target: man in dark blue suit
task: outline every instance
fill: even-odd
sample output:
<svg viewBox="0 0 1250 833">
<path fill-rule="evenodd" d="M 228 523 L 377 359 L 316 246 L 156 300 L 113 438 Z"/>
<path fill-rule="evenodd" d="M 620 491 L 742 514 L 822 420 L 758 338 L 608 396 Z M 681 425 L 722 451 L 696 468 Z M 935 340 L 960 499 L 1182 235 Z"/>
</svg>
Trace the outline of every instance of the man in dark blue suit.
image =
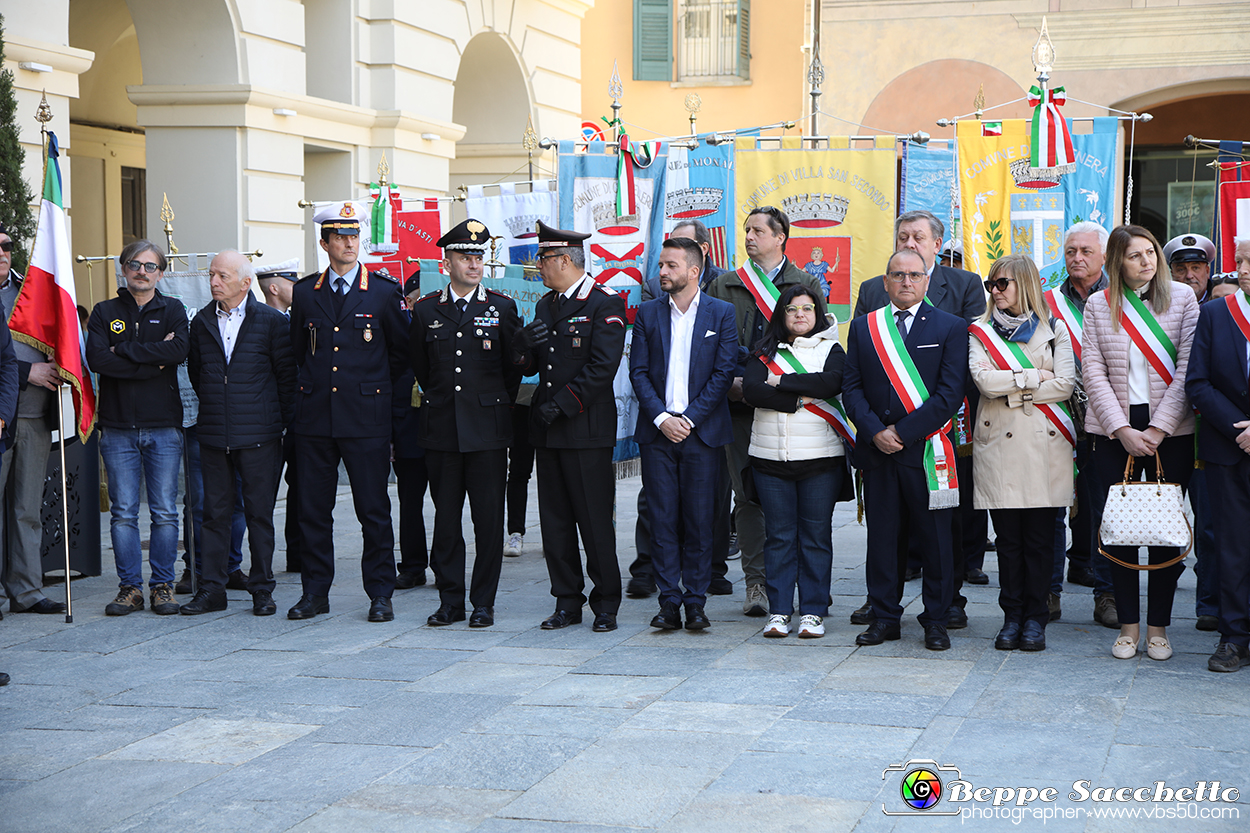
<svg viewBox="0 0 1250 833">
<path fill-rule="evenodd" d="M 924 300 L 929 279 L 923 258 L 913 250 L 899 250 L 890 258 L 884 278 L 890 305 L 876 312 L 852 320 L 849 333 L 842 399 L 861 439 L 855 449 L 856 465 L 864 471 L 864 494 L 868 527 L 867 580 L 874 621 L 855 641 L 862 646 L 900 639 L 901 585 L 898 579 L 900 530 L 907 527 L 924 555 L 923 597 L 924 611 L 918 618 L 925 630 L 925 646 L 934 651 L 951 647 L 945 624 L 954 589 L 954 565 L 951 516 L 958 504 L 958 494 L 930 491 L 929 474 L 940 482 L 954 470 L 954 459 L 938 459 L 933 472 L 926 472 L 926 445 L 946 431 L 963 398 L 967 374 L 967 326 L 964 320 L 939 310 Z M 911 378 L 903 363 L 912 364 L 922 386 L 918 404 L 908 410 L 893 379 Z M 895 362 L 881 345 L 892 343 L 891 331 L 898 330 L 904 351 Z"/>
<path fill-rule="evenodd" d="M 1204 461 L 1211 495 L 1220 495 L 1220 511 L 1212 513 L 1220 579 L 1219 616 L 1220 643 L 1208 662 L 1210 671 L 1233 672 L 1250 663 L 1250 537 L 1244 533 L 1250 514 L 1250 396 L 1247 392 L 1247 382 L 1250 377 L 1250 303 L 1246 294 L 1250 289 L 1250 240 L 1241 240 L 1236 249 L 1239 291 L 1229 297 L 1203 305 L 1193 339 L 1186 378 L 1186 393 L 1201 415 L 1198 440 L 1198 457 Z"/>
<path fill-rule="evenodd" d="M 711 575 L 713 535 L 707 523 L 713 517 L 724 458 L 723 447 L 734 440 L 727 396 L 736 371 L 738 347 L 733 305 L 705 294 L 698 284 L 704 256 L 696 242 L 677 236 L 665 241 L 660 257 L 660 284 L 667 297 L 643 303 L 636 317 L 631 344 L 630 377 L 640 405 L 635 438 L 640 446 L 643 484 L 650 497 L 648 507 L 651 528 L 652 564 L 659 593 L 660 611 L 651 622 L 652 627 L 671 630 L 681 628 L 680 604 L 685 603 L 686 629 L 699 630 L 709 626 L 704 610 Z"/>
</svg>

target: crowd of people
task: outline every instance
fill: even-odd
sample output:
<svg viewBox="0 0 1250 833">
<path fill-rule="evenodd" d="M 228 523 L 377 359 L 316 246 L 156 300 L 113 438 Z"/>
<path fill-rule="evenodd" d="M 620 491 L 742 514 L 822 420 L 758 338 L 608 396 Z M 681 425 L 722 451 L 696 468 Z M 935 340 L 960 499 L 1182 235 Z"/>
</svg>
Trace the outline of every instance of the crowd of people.
<svg viewBox="0 0 1250 833">
<path fill-rule="evenodd" d="M 707 596 L 735 592 L 726 572 L 732 538 L 742 558 L 744 615 L 766 617 L 764 637 L 822 638 L 830 605 L 833 505 L 861 496 L 867 525 L 866 604 L 851 615 L 860 647 L 902 638 L 904 582 L 919 577 L 924 646 L 944 651 L 967 621 L 963 583 L 984 584 L 989 520 L 995 533 L 1003 624 L 993 643 L 1000 650 L 1044 651 L 1047 623 L 1060 617 L 1063 579 L 1093 588 L 1095 621 L 1118 632 L 1110 650 L 1117 659 L 1137 657 L 1141 645 L 1139 571 L 1147 572 L 1145 653 L 1156 661 L 1172 656 L 1167 634 L 1186 549 L 1152 545 L 1143 565 L 1134 546 L 1100 546 L 1099 527 L 1108 489 L 1123 479 L 1166 479 L 1187 489 L 1195 518 L 1198 629 L 1220 632 L 1209 669 L 1231 672 L 1250 662 L 1250 541 L 1235 528 L 1250 511 L 1250 240 L 1236 243 L 1237 278 L 1212 280 L 1215 246 L 1203 235 L 1181 235 L 1163 246 L 1144 227 L 1076 223 L 1064 235 L 1065 280 L 1048 292 L 1028 255 L 1003 256 L 981 277 L 942 262 L 943 223 L 926 211 L 901 214 L 884 273 L 863 283 L 842 347 L 824 279 L 799 269 L 784 253 L 791 229 L 784 211 L 762 205 L 743 224 L 747 262 L 728 272 L 710 262 L 708 229 L 698 220 L 682 222 L 664 242 L 634 321 L 627 364 L 638 406 L 635 438 L 642 454 L 637 553 L 624 594 L 659 597 L 654 629 L 708 629 Z M 588 601 L 596 633 L 615 630 L 623 592 L 613 518 L 618 411 L 612 384 L 625 354 L 629 321 L 623 298 L 585 272 L 584 234 L 538 223 L 538 270 L 548 291 L 525 323 L 512 299 L 482 285 L 490 230 L 471 218 L 440 238 L 447 284 L 422 291 L 416 275 L 403 283 L 358 263 L 360 220 L 347 202 L 316 216 L 329 267 L 301 279 L 290 263 L 259 271 L 234 249 L 219 252 L 209 266 L 212 301 L 192 316 L 158 287 L 168 261 L 152 242 L 136 240 L 118 258 L 125 287 L 90 313 L 85 357 L 99 381 L 100 450 L 107 476 L 118 593 L 104 612 L 196 615 L 228 608 L 226 589 L 247 589 L 255 616 L 274 615 L 275 502 L 284 468 L 287 480 L 286 568 L 301 573 L 302 593 L 286 615 L 299 620 L 327 613 L 334 570 L 332 519 L 340 464 L 346 469 L 362 538 L 361 569 L 371 622 L 391 621 L 393 589 L 423 585 L 432 569 L 440 600 L 429 626 L 492 627 L 503 558 L 523 552 L 526 487 L 535 466 L 542 542 L 555 607 L 543 630 L 578 625 Z M 0 595 L 13 612 L 65 613 L 42 592 L 40 505 L 58 374 L 54 362 L 0 328 L 4 572 Z M 184 530 L 194 554 L 176 582 L 179 473 L 193 455 L 199 478 Z M 22 279 L 9 265 L 13 243 L 0 226 L 0 302 L 10 311 Z M 200 405 L 193 431 L 186 430 L 177 372 L 184 361 Z M 139 525 L 141 487 L 151 516 L 146 597 Z M 393 470 L 400 504 L 398 566 L 387 481 Z M 461 515 L 468 496 L 474 549 L 471 569 Z M 427 488 L 436 512 L 428 547 L 422 512 Z M 247 575 L 241 567 L 243 529 L 251 558 Z"/>
</svg>

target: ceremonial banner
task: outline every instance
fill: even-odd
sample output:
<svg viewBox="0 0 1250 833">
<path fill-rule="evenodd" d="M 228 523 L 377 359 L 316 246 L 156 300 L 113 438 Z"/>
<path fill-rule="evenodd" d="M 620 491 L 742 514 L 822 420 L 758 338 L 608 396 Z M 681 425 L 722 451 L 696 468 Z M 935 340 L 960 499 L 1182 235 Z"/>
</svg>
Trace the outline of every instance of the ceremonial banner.
<svg viewBox="0 0 1250 833">
<path fill-rule="evenodd" d="M 501 183 L 497 186 L 498 194 L 487 195 L 483 185 L 469 186 L 466 201 L 467 215 L 483 222 L 494 236 L 502 237 L 494 257 L 506 265 L 536 265 L 537 247 L 536 223 L 540 220 L 552 226 L 558 225 L 558 211 L 554 180 L 541 180 L 532 183 L 529 191 L 518 192 L 516 183 Z"/>
<path fill-rule="evenodd" d="M 893 221 L 895 216 L 896 160 L 893 135 L 877 137 L 875 149 L 849 149 L 846 137 L 841 138 L 842 148 L 808 149 L 762 144 L 750 139 L 738 139 L 735 166 L 735 226 L 740 228 L 753 208 L 771 204 L 786 212 L 792 225 L 785 253 L 793 263 L 821 281 L 831 310 L 843 326 L 849 320 L 860 282 L 883 272 L 886 260 L 893 249 Z M 747 262 L 744 238 L 739 234 L 733 267 Z M 840 141 L 835 137 L 829 143 L 836 146 Z"/>
<path fill-rule="evenodd" d="M 693 150 L 682 147 L 669 147 L 664 230 L 665 237 L 683 220 L 698 219 L 708 226 L 711 238 L 710 256 L 713 263 L 722 268 L 730 268 L 730 253 L 734 251 L 736 226 L 734 219 L 734 157 L 732 144 L 709 145 L 703 140 L 711 134 L 701 135 L 699 147 Z"/>
<path fill-rule="evenodd" d="M 953 140 L 931 140 L 925 145 L 919 145 L 909 142 L 903 145 L 901 173 L 901 203 L 899 213 L 917 210 L 925 210 L 935 215 L 944 225 L 947 240 L 957 239 L 959 235 L 957 223 L 958 213 L 958 202 L 955 180 L 955 152 Z M 951 212 L 954 204 L 956 213 L 953 219 Z"/>
<path fill-rule="evenodd" d="M 1217 213 L 1212 238 L 1217 247 L 1215 270 L 1223 274 L 1235 274 L 1235 238 L 1250 239 L 1250 162 L 1242 161 L 1242 143 L 1238 141 L 1220 142 L 1220 150 L 1217 162 Z"/>
<path fill-rule="evenodd" d="M 369 198 L 354 201 L 361 225 L 358 261 L 373 271 L 384 270 L 402 284 L 405 278 L 418 270 L 418 264 L 408 258 L 442 260 L 442 253 L 435 244 L 441 236 L 442 219 L 438 199 L 430 198 L 424 199 L 424 208 L 404 210 L 397 191 L 392 190 L 389 201 L 392 217 L 393 243 L 387 246 L 388 251 L 375 251 L 371 241 L 374 235 L 374 221 L 377 196 L 375 187 L 375 193 Z M 325 251 L 318 244 L 316 270 L 323 271 L 330 265 Z M 320 240 L 320 231 L 317 227 L 316 232 Z"/>
<path fill-rule="evenodd" d="M 1094 118 L 1091 133 L 1072 135 L 1076 169 L 1065 173 L 1030 166 L 1030 122 L 1022 119 L 1006 120 L 990 128 L 989 123 L 972 120 L 957 123 L 960 201 L 963 233 L 964 268 L 985 276 L 994 261 L 1012 252 L 1029 254 L 1039 268 L 1045 289 L 1059 285 L 1066 276 L 1063 255 L 1063 236 L 1068 227 L 1079 221 L 1094 221 L 1109 229 L 1115 224 L 1108 212 L 1114 200 L 1117 121 L 1112 118 Z"/>
</svg>

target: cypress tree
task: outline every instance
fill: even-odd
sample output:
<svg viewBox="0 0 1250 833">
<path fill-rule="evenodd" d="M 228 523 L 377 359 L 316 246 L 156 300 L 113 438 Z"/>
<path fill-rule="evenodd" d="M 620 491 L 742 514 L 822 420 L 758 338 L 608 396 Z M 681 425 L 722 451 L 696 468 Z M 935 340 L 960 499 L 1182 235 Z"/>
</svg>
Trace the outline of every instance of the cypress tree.
<svg viewBox="0 0 1250 833">
<path fill-rule="evenodd" d="M 25 151 L 20 142 L 19 117 L 13 86 L 15 78 L 10 70 L 4 69 L 0 74 L 0 222 L 4 223 L 14 243 L 12 266 L 20 273 L 25 273 L 29 255 L 28 248 L 32 243 L 35 231 L 35 219 L 30 207 L 34 197 L 23 177 Z M 4 17 L 0 14 L 0 65 L 4 59 Z"/>
</svg>

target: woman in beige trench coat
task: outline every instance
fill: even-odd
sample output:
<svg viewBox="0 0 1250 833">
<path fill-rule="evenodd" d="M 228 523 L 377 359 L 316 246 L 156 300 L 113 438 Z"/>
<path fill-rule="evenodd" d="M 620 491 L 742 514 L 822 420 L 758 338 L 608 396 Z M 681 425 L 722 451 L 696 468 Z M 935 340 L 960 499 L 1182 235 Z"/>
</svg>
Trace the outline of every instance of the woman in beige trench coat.
<svg viewBox="0 0 1250 833">
<path fill-rule="evenodd" d="M 995 641 L 996 649 L 1041 651 L 1045 649 L 1045 627 L 1048 621 L 1047 595 L 1053 570 L 1056 514 L 1072 503 L 1074 426 L 1061 406 L 1073 393 L 1076 371 L 1068 329 L 1050 317 L 1036 266 L 1027 255 L 1011 255 L 994 262 L 985 285 L 991 296 L 984 316 L 970 328 L 969 372 L 981 394 L 973 443 L 974 507 L 990 511 L 997 539 L 1001 605 L 1005 622 Z"/>
</svg>

